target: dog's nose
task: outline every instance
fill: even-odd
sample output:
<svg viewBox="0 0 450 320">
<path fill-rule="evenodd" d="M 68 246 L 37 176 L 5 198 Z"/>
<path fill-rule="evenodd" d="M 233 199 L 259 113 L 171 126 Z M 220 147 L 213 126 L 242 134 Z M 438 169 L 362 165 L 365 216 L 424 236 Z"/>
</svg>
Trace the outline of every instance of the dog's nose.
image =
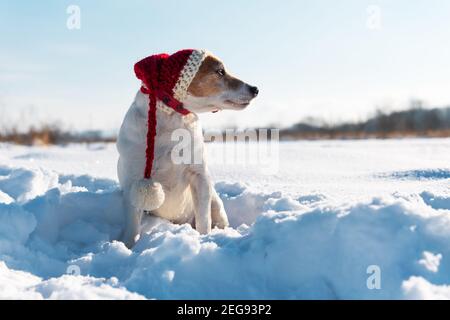
<svg viewBox="0 0 450 320">
<path fill-rule="evenodd" d="M 259 89 L 255 86 L 250 86 L 249 89 L 250 91 L 253 95 L 255 97 L 258 95 L 259 91 Z"/>
</svg>

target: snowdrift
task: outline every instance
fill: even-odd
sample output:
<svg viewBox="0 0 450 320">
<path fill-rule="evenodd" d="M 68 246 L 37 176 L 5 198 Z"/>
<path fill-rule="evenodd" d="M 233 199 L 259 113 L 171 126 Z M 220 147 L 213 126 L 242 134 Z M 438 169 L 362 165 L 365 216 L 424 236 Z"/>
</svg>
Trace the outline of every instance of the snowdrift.
<svg viewBox="0 0 450 320">
<path fill-rule="evenodd" d="M 292 197 L 279 192 L 257 192 L 240 183 L 220 182 L 215 186 L 225 204 L 232 227 L 225 230 L 214 230 L 210 235 L 201 236 L 188 225 L 175 225 L 150 216 L 146 217 L 143 235 L 132 251 L 116 240 L 120 233 L 123 220 L 121 193 L 116 180 L 76 174 L 66 175 L 38 167 L 0 166 L 0 298 L 39 299 L 217 299 L 403 299 L 450 298 L 450 195 L 425 191 L 415 194 L 394 194 L 357 202 L 332 201 L 326 195 L 314 193 Z M 379 288 L 369 288 L 374 265 L 379 272 Z"/>
</svg>

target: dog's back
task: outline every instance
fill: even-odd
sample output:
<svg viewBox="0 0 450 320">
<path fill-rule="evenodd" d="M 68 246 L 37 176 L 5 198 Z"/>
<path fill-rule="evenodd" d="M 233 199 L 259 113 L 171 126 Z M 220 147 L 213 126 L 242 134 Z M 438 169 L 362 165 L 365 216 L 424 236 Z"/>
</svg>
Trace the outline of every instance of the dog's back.
<svg viewBox="0 0 450 320">
<path fill-rule="evenodd" d="M 145 102 L 141 101 L 144 97 L 139 93 L 138 93 L 133 103 L 127 112 L 119 132 L 117 143 L 117 148 L 119 153 L 118 170 L 118 176 L 121 187 L 125 191 L 129 190 L 132 183 L 142 178 L 145 167 L 146 133 L 147 135 L 147 121 L 146 110 L 142 108 Z"/>
<path fill-rule="evenodd" d="M 193 202 L 189 186 L 189 174 L 187 170 L 193 165 L 190 163 L 175 163 L 172 159 L 172 152 L 179 141 L 172 139 L 172 134 L 179 129 L 188 134 L 189 138 L 194 140 L 194 145 L 201 150 L 203 149 L 203 138 L 195 116 L 191 122 L 187 122 L 177 114 L 169 114 L 158 107 L 157 114 L 157 137 L 155 145 L 155 154 L 152 173 L 152 179 L 159 182 L 164 190 L 165 198 L 163 205 L 151 212 L 153 214 L 178 223 L 191 222 L 193 217 Z M 148 97 L 139 92 L 126 115 L 119 133 L 117 144 L 117 148 L 119 152 L 118 171 L 119 182 L 124 193 L 125 202 L 130 202 L 130 191 L 133 190 L 132 185 L 143 178 L 146 158 L 145 154 L 146 148 L 147 120 L 146 107 L 148 103 Z M 195 166 L 205 167 L 203 156 L 201 162 Z"/>
</svg>

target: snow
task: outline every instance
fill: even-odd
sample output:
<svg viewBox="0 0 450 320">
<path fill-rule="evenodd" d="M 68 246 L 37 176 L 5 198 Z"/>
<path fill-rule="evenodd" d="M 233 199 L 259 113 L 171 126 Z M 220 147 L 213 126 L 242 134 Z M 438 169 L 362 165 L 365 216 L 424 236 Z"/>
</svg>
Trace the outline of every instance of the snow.
<svg viewBox="0 0 450 320">
<path fill-rule="evenodd" d="M 278 158 L 276 154 L 270 158 L 277 167 L 275 171 L 252 164 L 223 162 L 232 147 L 242 151 L 246 146 L 242 144 L 235 146 L 208 144 L 211 174 L 229 215 L 231 227 L 202 237 L 188 225 L 175 225 L 154 217 L 146 217 L 142 236 L 132 251 L 116 240 L 121 233 L 123 222 L 121 195 L 116 176 L 117 153 L 114 145 L 70 145 L 63 147 L 29 147 L 0 144 L 0 298 L 17 299 L 205 299 L 225 298 L 272 299 L 450 299 L 450 139 L 404 139 L 406 140 L 320 141 L 280 143 Z M 368 278 L 379 275 L 380 288 L 368 288 Z"/>
<path fill-rule="evenodd" d="M 442 259 L 442 254 L 439 254 L 435 255 L 432 253 L 424 250 L 423 255 L 423 259 L 419 260 L 419 264 L 423 265 L 426 269 L 432 272 L 438 272 L 439 267 L 441 259 Z"/>
<path fill-rule="evenodd" d="M 432 284 L 423 278 L 421 277 L 412 277 L 404 282 L 402 286 L 405 294 L 405 299 L 418 300 L 450 300 L 450 286 L 442 285 L 440 286 Z"/>
<path fill-rule="evenodd" d="M 62 299 L 66 300 L 71 299 L 133 299 L 135 300 L 144 299 L 143 296 L 133 293 L 128 292 L 126 289 L 117 287 L 118 283 L 117 279 L 113 278 L 107 280 L 99 278 L 86 277 L 82 276 L 63 275 L 57 278 L 52 278 L 48 280 L 44 280 L 29 273 L 8 269 L 4 262 L 0 262 L 0 299 Z"/>
</svg>

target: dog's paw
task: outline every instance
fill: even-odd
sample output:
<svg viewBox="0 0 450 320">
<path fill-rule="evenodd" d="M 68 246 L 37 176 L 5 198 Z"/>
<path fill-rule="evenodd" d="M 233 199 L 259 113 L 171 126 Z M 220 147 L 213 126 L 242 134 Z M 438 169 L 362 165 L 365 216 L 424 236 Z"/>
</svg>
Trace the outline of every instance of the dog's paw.
<svg viewBox="0 0 450 320">
<path fill-rule="evenodd" d="M 210 233 L 212 228 L 211 225 L 211 221 L 205 220 L 203 221 L 195 220 L 195 228 L 201 235 L 205 235 Z"/>
<path fill-rule="evenodd" d="M 229 226 L 229 223 L 227 215 L 224 209 L 222 208 L 220 211 L 215 214 L 212 215 L 212 225 L 213 229 L 215 227 L 222 229 L 224 229 Z"/>
<path fill-rule="evenodd" d="M 133 247 L 139 239 L 140 238 L 140 234 L 134 235 L 136 234 L 129 234 L 125 233 L 122 237 L 122 241 L 128 249 L 134 248 Z"/>
<path fill-rule="evenodd" d="M 165 197 L 163 189 L 161 184 L 150 179 L 143 179 L 138 181 L 137 181 L 131 186 L 130 197 L 131 202 L 134 207 L 140 210 L 148 211 L 152 211 L 158 209 L 163 204 Z"/>
<path fill-rule="evenodd" d="M 229 224 L 228 220 L 224 220 L 222 221 L 217 221 L 213 222 L 213 228 L 217 228 L 216 227 L 220 229 L 224 229 L 229 226 Z"/>
</svg>

